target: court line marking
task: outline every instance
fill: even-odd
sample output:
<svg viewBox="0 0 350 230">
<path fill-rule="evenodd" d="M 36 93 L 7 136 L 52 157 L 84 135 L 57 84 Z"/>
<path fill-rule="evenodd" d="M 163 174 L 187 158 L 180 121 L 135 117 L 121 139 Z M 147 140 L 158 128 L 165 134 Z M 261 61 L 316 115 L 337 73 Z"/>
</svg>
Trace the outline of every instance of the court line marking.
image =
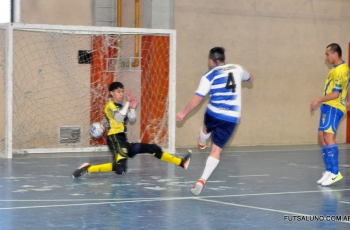
<svg viewBox="0 0 350 230">
<path fill-rule="evenodd" d="M 321 216 L 319 215 L 313 215 L 300 213 L 292 212 L 281 210 L 265 208 L 253 206 L 247 205 L 243 205 L 234 203 L 230 203 L 218 201 L 210 200 L 199 198 L 197 198 L 197 200 L 201 200 L 209 202 L 222 204 L 227 205 L 242 207 L 247 208 L 256 209 L 266 211 L 282 213 L 287 214 L 301 216 Z M 341 222 L 345 223 L 350 224 L 350 221 L 335 221 L 337 222 Z"/>
<path fill-rule="evenodd" d="M 206 196 L 196 197 L 192 196 L 184 197 L 178 197 L 146 198 L 124 198 L 112 199 L 114 198 L 106 199 L 66 199 L 44 200 L 0 200 L 0 202 L 69 202 L 90 201 L 134 201 L 153 200 L 158 201 L 179 200 L 196 199 L 200 198 L 204 199 L 209 198 L 218 198 L 239 197 L 259 196 L 276 195 L 283 195 L 296 194 L 317 193 L 321 193 L 324 191 L 320 190 L 316 190 L 312 191 L 302 191 L 286 192 L 266 193 L 240 194 L 226 195 Z M 334 189 L 329 191 L 339 191 L 350 191 L 350 189 Z"/>
<path fill-rule="evenodd" d="M 251 150 L 247 149 L 243 150 L 243 149 L 234 150 L 224 149 L 226 150 L 222 153 L 249 153 L 272 152 L 289 152 L 304 153 L 301 151 L 321 151 L 321 148 L 319 148 L 316 146 L 313 148 L 307 148 L 289 149 L 259 149 L 261 150 L 255 149 Z M 338 149 L 341 150 L 349 150 L 350 148 L 347 146 L 339 146 L 338 144 Z M 206 153 L 210 153 L 210 151 L 199 151 L 201 150 L 193 151 L 192 149 L 193 153 L 199 153 L 201 154 Z"/>
<path fill-rule="evenodd" d="M 245 149 L 246 150 L 241 149 L 235 150 L 225 149 L 225 153 L 229 154 L 236 153 L 242 153 L 240 154 L 249 153 L 271 152 L 289 152 L 304 153 L 301 151 L 317 151 L 322 149 L 317 147 L 317 145 L 313 146 L 314 147 L 309 147 L 294 149 L 285 149 L 289 147 L 282 145 L 281 149 L 255 149 L 251 150 Z M 37 157 L 33 156 L 33 155 L 37 153 L 16 154 L 13 155 L 17 156 L 25 156 L 32 155 L 32 159 L 39 158 L 63 158 L 90 157 L 106 156 L 110 156 L 110 154 L 106 155 L 98 155 L 102 152 L 103 153 L 108 153 L 108 151 L 102 151 L 100 152 L 87 152 L 90 156 L 86 156 L 86 154 L 71 156 L 52 156 L 54 155 L 58 155 L 61 153 L 46 153 L 51 155 L 48 157 L 41 156 Z M 200 154 L 206 153 L 208 154 L 211 152 L 207 151 L 201 151 L 197 150 L 197 151 L 192 150 L 197 148 L 189 148 L 187 149 L 191 149 L 193 153 Z M 348 146 L 344 144 L 339 144 L 341 145 L 338 145 L 339 150 L 350 150 Z M 182 151 L 178 152 L 176 150 L 174 154 L 186 154 Z M 263 148 L 267 148 L 267 146 L 262 146 Z M 16 159 L 24 159 L 22 158 L 13 158 Z M 65 152 L 65 154 L 70 154 L 67 152 Z M 97 154 L 93 156 L 92 156 L 91 155 L 92 154 Z M 41 154 L 46 154 L 44 153 L 38 153 Z M 256 148 L 256 146 L 252 146 L 254 147 Z"/>
<path fill-rule="evenodd" d="M 317 215 L 312 215 L 300 213 L 281 210 L 265 208 L 247 205 L 243 205 L 239 204 L 224 202 L 205 199 L 210 197 L 215 198 L 219 198 L 237 196 L 246 196 L 243 194 L 241 195 L 237 195 L 217 196 L 195 197 L 188 197 L 158 198 L 128 199 L 130 200 L 117 199 L 120 201 L 106 202 L 91 203 L 71 204 L 53 205 L 31 206 L 16 207 L 0 208 L 0 210 L 11 210 L 22 209 L 43 208 L 66 207 L 76 206 L 99 205 L 110 204 L 127 203 L 150 202 L 164 201 L 175 200 L 181 200 L 190 199 L 199 201 L 203 201 L 221 204 L 254 209 L 266 211 L 281 213 L 299 216 L 319 216 Z M 301 191 L 297 192 L 273 193 L 265 193 L 260 195 L 282 194 L 300 193 L 323 192 L 321 191 Z M 331 190 L 334 191 L 345 191 L 350 189 L 340 189 L 338 190 Z M 340 222 L 350 224 L 350 221 L 335 221 Z M 247 195 L 258 195 L 260 194 L 246 194 Z M 74 202 L 82 199 L 75 199 Z M 350 203 L 350 202 L 345 202 L 341 201 L 339 202 L 346 203 Z"/>
<path fill-rule="evenodd" d="M 262 174 L 260 175 L 248 175 L 234 176 L 227 176 L 230 177 L 259 177 L 266 176 L 270 176 L 270 174 Z"/>
<path fill-rule="evenodd" d="M 320 149 L 275 149 L 257 150 L 227 150 L 223 151 L 223 154 L 235 154 L 240 153 L 238 154 L 253 153 L 270 152 L 291 152 L 303 154 L 305 153 L 301 151 L 321 151 L 321 147 Z M 207 154 L 212 153 L 208 151 L 192 151 L 192 153 L 197 154 L 202 154 L 206 153 Z M 342 150 L 340 147 L 339 150 Z"/>
<path fill-rule="evenodd" d="M 9 210 L 22 209 L 41 208 L 45 208 L 64 207 L 79 206 L 94 205 L 113 204 L 123 203 L 127 203 L 146 202 L 154 202 L 158 200 L 150 200 L 146 199 L 144 200 L 138 200 L 120 201 L 108 202 L 90 203 L 72 204 L 53 205 L 32 206 L 13 207 L 4 208 L 0 208 L 0 210 Z"/>
<path fill-rule="evenodd" d="M 25 156 L 32 155 L 28 158 L 12 158 L 15 160 L 20 160 L 37 159 L 45 159 L 68 158 L 90 158 L 107 157 L 111 157 L 111 154 L 103 155 L 99 153 L 94 154 L 96 155 L 92 155 L 90 154 L 92 153 L 87 153 L 91 155 L 87 155 L 86 154 L 80 155 L 68 156 L 64 156 L 57 154 L 51 153 L 47 153 L 48 155 L 51 154 L 58 155 L 56 156 L 51 155 L 49 156 L 35 156 L 34 157 L 35 153 L 31 153 L 27 154 L 18 154 L 18 156 Z M 46 153 L 42 153 L 40 154 L 44 154 Z M 16 163 L 18 162 L 13 162 Z"/>
<path fill-rule="evenodd" d="M 65 156 L 59 155 L 59 153 L 46 153 L 47 155 L 52 154 L 54 154 L 53 155 L 47 156 L 35 156 L 34 157 L 35 153 L 29 153 L 27 154 L 19 154 L 18 156 L 24 155 L 25 156 L 31 155 L 30 157 L 26 158 L 13 158 L 13 160 L 19 160 L 38 159 L 44 159 L 69 158 L 91 158 L 108 157 L 112 157 L 112 155 L 111 154 L 103 155 L 99 153 L 95 153 L 94 155 L 91 155 L 91 153 L 86 153 L 90 155 L 82 154 L 83 155 Z M 184 155 L 187 153 L 177 152 L 176 153 L 172 153 L 172 154 L 180 156 L 180 155 Z M 139 155 L 150 157 L 155 157 L 151 154 L 144 153 L 146 154 L 141 154 Z M 39 153 L 42 154 L 46 154 L 44 153 Z M 20 163 L 18 162 L 13 162 L 16 163 Z M 56 156 L 52 156 L 55 155 L 58 155 Z"/>
<path fill-rule="evenodd" d="M 317 151 L 322 149 L 318 148 L 314 147 L 316 148 L 312 148 L 288 149 L 263 149 L 257 150 L 259 149 L 250 150 L 244 149 L 246 150 L 225 150 L 226 155 L 227 154 L 238 153 L 244 154 L 245 153 L 250 153 L 271 152 L 289 152 L 304 153 L 301 151 Z M 32 155 L 32 160 L 34 158 L 65 158 L 90 157 L 94 157 L 111 156 L 110 154 L 104 155 L 98 155 L 101 153 L 97 152 L 87 152 L 88 156 L 85 154 L 70 156 L 63 156 L 58 154 L 60 153 L 46 153 L 51 155 L 49 156 L 39 156 L 37 157 L 33 156 L 37 153 L 18 154 L 14 154 L 14 155 L 19 156 L 25 156 Z M 190 148 L 188 148 L 192 150 L 192 153 L 198 154 L 211 153 L 208 151 L 194 151 L 194 150 Z M 346 146 L 338 146 L 339 150 L 349 150 L 350 148 Z M 180 152 L 176 151 L 172 154 L 180 154 L 178 155 L 186 154 L 182 151 Z M 16 160 L 21 159 L 25 159 L 23 158 L 15 158 Z M 101 151 L 105 153 L 109 151 Z M 44 153 L 38 153 L 41 154 L 46 154 Z M 97 154 L 95 155 L 90 155 L 92 154 Z M 53 155 L 58 155 L 60 156 L 55 156 Z M 149 154 L 144 154 L 147 155 Z"/>
</svg>

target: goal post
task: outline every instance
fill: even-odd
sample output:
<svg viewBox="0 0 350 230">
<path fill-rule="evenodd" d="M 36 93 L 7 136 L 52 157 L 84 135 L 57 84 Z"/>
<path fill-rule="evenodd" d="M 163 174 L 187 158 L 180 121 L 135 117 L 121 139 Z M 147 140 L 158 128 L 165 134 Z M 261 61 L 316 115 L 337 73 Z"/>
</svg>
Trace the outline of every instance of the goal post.
<svg viewBox="0 0 350 230">
<path fill-rule="evenodd" d="M 0 157 L 12 158 L 13 154 L 32 153 L 77 152 L 108 151 L 105 137 L 95 140 L 89 134 L 89 126 L 94 122 L 101 122 L 107 125 L 102 109 L 109 99 L 108 85 L 115 80 L 123 83 L 126 91 L 131 90 L 136 96 L 139 102 L 137 109 L 137 122 L 127 125 L 128 138 L 130 142 L 143 142 L 159 144 L 165 151 L 175 152 L 175 108 L 176 66 L 176 30 L 133 28 L 81 26 L 49 25 L 37 24 L 7 23 L 0 25 L 0 74 L 2 83 L 0 87 L 1 100 L 0 123 L 3 128 L 0 132 L 1 141 L 0 146 Z"/>
</svg>

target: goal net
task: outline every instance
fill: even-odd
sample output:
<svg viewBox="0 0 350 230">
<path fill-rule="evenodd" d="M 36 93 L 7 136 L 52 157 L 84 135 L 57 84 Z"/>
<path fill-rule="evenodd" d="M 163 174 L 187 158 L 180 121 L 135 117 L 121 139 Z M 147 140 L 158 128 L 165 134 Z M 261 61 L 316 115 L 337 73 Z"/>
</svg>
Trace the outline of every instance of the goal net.
<svg viewBox="0 0 350 230">
<path fill-rule="evenodd" d="M 108 151 L 106 144 L 105 136 L 97 140 L 92 138 L 89 133 L 89 126 L 94 122 L 101 122 L 106 124 L 103 109 L 109 98 L 108 85 L 114 81 L 122 82 L 126 90 L 130 90 L 137 96 L 139 104 L 136 110 L 138 119 L 135 124 L 128 124 L 128 138 L 130 142 L 139 142 L 156 143 L 169 152 L 175 152 L 175 56 L 176 34 L 174 30 L 165 30 L 107 27 L 63 26 L 13 23 L 0 24 L 0 82 L 1 103 L 0 118 L 1 130 L 0 157 L 12 158 L 12 154 L 33 153 L 103 151 Z"/>
</svg>

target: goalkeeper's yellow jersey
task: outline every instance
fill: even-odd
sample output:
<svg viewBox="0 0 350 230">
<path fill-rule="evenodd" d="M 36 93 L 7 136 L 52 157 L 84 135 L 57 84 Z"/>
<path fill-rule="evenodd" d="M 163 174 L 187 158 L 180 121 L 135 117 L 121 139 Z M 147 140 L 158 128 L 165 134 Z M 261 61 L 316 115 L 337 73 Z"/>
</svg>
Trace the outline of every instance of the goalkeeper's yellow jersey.
<svg viewBox="0 0 350 230">
<path fill-rule="evenodd" d="M 344 62 L 343 62 L 340 64 L 332 67 L 332 68 L 329 73 L 325 82 L 324 93 L 324 95 L 327 95 L 333 92 L 338 92 L 340 93 L 338 98 L 324 102 L 322 103 L 331 106 L 340 110 L 345 113 L 347 112 L 346 105 L 346 98 L 348 90 L 349 78 L 349 69 L 346 63 Z"/>
<path fill-rule="evenodd" d="M 126 115 L 125 118 L 123 122 L 117 122 L 114 118 L 115 113 L 119 112 L 122 108 L 123 106 L 122 104 L 111 101 L 110 101 L 105 105 L 104 112 L 107 119 L 107 123 L 108 131 L 107 135 L 109 135 L 121 133 L 126 133 L 127 131 L 127 126 L 128 120 Z"/>
</svg>

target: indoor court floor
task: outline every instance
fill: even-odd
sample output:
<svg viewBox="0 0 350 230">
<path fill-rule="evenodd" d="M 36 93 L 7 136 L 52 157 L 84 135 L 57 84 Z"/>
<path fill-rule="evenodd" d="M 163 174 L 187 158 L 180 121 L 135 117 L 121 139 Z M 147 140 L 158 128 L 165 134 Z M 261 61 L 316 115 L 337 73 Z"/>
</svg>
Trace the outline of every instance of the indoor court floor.
<svg viewBox="0 0 350 230">
<path fill-rule="evenodd" d="M 202 173 L 209 151 L 194 149 L 189 168 L 186 170 L 159 160 L 150 155 L 138 155 L 128 161 L 129 172 L 122 176 L 111 173 L 92 174 L 76 179 L 71 178 L 72 172 L 85 161 L 94 164 L 107 162 L 112 158 L 108 152 L 96 153 L 76 153 L 16 155 L 11 159 L 0 158 L 0 229 L 5 230 L 32 229 L 118 229 L 122 230 L 155 229 L 169 230 L 182 229 L 216 230 L 245 229 L 350 229 L 350 145 L 340 145 L 340 169 L 344 179 L 328 187 L 320 187 L 316 183 L 324 169 L 319 146 L 315 145 L 303 146 L 240 147 L 225 149 L 219 164 L 199 196 L 192 195 L 190 189 Z M 187 149 L 177 149 L 178 155 L 183 156 Z"/>
</svg>

